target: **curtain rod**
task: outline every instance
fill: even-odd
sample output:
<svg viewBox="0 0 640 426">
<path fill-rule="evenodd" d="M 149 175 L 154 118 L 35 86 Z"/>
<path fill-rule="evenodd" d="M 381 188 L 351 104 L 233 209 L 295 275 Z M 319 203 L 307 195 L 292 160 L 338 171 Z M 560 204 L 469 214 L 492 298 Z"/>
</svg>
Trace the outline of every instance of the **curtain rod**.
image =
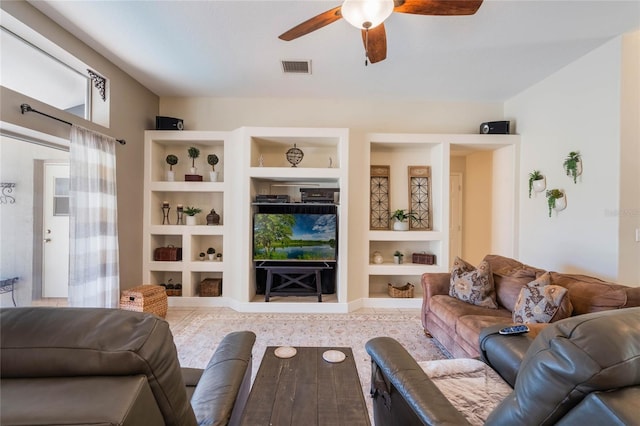
<svg viewBox="0 0 640 426">
<path fill-rule="evenodd" d="M 70 122 L 51 115 L 44 113 L 34 109 L 28 104 L 24 103 L 25 104 L 21 104 L 20 109 L 21 107 L 21 113 L 24 114 L 27 112 L 33 112 L 61 122 L 71 126 L 74 124 Z M 121 145 L 125 145 L 126 144 L 126 140 L 122 139 L 117 139 L 115 140 L 121 144 Z"/>
</svg>

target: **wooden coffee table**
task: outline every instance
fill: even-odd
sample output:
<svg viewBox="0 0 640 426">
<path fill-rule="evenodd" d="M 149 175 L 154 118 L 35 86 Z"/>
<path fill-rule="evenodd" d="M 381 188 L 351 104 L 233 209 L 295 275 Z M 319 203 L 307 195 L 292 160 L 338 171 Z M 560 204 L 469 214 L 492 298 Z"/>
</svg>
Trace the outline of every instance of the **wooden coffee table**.
<svg viewBox="0 0 640 426">
<path fill-rule="evenodd" d="M 276 357 L 274 353 L 276 347 L 267 347 L 253 385 L 243 415 L 241 424 L 246 426 L 267 425 L 279 426 L 284 425 L 302 425 L 306 426 L 319 425 L 342 425 L 346 426 L 371 425 L 351 348 L 319 347 L 296 347 L 297 351 L 295 356 L 283 359 Z M 346 359 L 338 363 L 331 363 L 324 360 L 322 356 L 324 352 L 331 349 L 338 350 L 346 354 Z"/>
</svg>

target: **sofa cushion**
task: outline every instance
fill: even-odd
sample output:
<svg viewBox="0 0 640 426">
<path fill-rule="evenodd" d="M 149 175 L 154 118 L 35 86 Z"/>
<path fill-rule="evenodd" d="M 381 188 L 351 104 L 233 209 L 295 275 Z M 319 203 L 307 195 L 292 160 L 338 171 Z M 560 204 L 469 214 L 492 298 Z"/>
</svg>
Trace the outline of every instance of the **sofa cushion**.
<svg viewBox="0 0 640 426">
<path fill-rule="evenodd" d="M 0 374 L 2 378 L 83 376 L 118 376 L 145 375 L 167 425 L 196 425 L 196 419 L 188 399 L 172 335 L 166 321 L 152 314 L 112 309 L 26 307 L 17 309 L 5 309 L 0 311 L 0 320 L 3 332 L 0 336 Z"/>
<path fill-rule="evenodd" d="M 449 295 L 465 302 L 483 307 L 497 309 L 498 307 L 495 298 L 495 293 L 493 281 L 493 275 L 489 263 L 483 260 L 477 268 L 460 258 L 456 256 L 452 268 Z"/>
<path fill-rule="evenodd" d="M 551 278 L 549 273 L 542 274 L 542 276 L 523 287 L 521 291 L 513 311 L 513 323 L 546 323 L 556 321 L 571 316 L 572 310 L 571 302 L 568 296 L 568 290 L 563 287 L 555 285 L 551 285 Z"/>
<path fill-rule="evenodd" d="M 491 315 L 466 315 L 459 318 L 455 324 L 455 331 L 458 343 L 464 346 L 469 352 L 472 347 L 475 353 L 479 353 L 479 336 L 482 329 L 496 325 L 500 325 L 504 326 L 511 323 L 511 313 L 504 309 L 492 310 Z"/>
<path fill-rule="evenodd" d="M 573 306 L 573 315 L 577 315 L 594 312 L 622 308 L 627 306 L 627 292 L 640 291 L 640 287 L 632 288 L 608 282 L 592 277 L 583 275 L 565 274 L 555 272 L 551 272 L 551 279 L 554 284 L 562 286 L 568 289 L 570 298 Z"/>
<path fill-rule="evenodd" d="M 522 263 L 514 259 L 498 255 L 485 255 L 484 260 L 490 264 L 493 273 L 494 285 L 496 293 L 496 299 L 499 305 L 504 307 L 510 311 L 514 311 L 513 310 L 521 289 L 546 271 Z"/>
<path fill-rule="evenodd" d="M 82 424 L 103 425 L 159 425 L 165 423 L 144 374 L 136 376 L 111 376 L 40 378 L 23 378 L 17 379 L 3 378 L 0 384 L 0 423 L 4 425 L 78 425 Z"/>
<path fill-rule="evenodd" d="M 595 391 L 603 391 L 637 385 L 640 375 L 640 308 L 628 308 L 575 316 L 553 323 L 546 327 L 531 344 L 522 362 L 512 394 L 503 400 L 487 419 L 488 424 L 516 425 L 521 424 L 554 424 L 581 402 L 586 395 Z"/>
</svg>

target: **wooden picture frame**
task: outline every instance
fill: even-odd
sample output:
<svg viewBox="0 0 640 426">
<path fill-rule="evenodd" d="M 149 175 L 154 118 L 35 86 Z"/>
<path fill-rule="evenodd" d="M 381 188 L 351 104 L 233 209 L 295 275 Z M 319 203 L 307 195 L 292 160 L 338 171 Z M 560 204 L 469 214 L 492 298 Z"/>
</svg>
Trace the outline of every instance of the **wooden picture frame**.
<svg viewBox="0 0 640 426">
<path fill-rule="evenodd" d="M 408 166 L 408 184 L 409 206 L 409 211 L 413 213 L 417 218 L 409 218 L 409 230 L 432 230 L 432 207 L 431 184 L 431 170 L 430 166 Z"/>
<path fill-rule="evenodd" d="M 390 215 L 390 166 L 386 165 L 371 165 L 370 170 L 370 230 L 386 230 L 390 229 L 391 220 Z"/>
</svg>

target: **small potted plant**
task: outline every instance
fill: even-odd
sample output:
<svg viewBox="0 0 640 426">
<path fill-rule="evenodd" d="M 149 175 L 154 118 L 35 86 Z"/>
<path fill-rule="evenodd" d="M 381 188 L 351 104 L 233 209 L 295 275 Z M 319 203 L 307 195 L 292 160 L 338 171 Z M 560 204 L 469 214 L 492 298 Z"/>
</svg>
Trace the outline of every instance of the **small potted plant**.
<svg viewBox="0 0 640 426">
<path fill-rule="evenodd" d="M 215 154 L 210 154 L 207 156 L 207 160 L 208 164 L 212 166 L 212 171 L 209 172 L 210 176 L 210 181 L 215 183 L 218 179 L 218 173 L 215 169 L 215 165 L 218 164 L 219 160 L 218 156 Z"/>
<path fill-rule="evenodd" d="M 529 198 L 531 198 L 532 190 L 536 192 L 540 192 L 544 190 L 546 186 L 545 178 L 539 170 L 535 170 L 529 174 Z"/>
<path fill-rule="evenodd" d="M 167 181 L 175 181 L 175 173 L 172 168 L 172 167 L 178 163 L 178 157 L 172 154 L 166 156 L 166 161 L 168 165 L 169 163 L 170 169 L 167 173 Z"/>
<path fill-rule="evenodd" d="M 563 166 L 567 175 L 573 178 L 574 184 L 577 183 L 577 177 L 582 173 L 582 169 L 581 156 L 579 151 L 571 151 L 568 155 L 564 161 Z"/>
<path fill-rule="evenodd" d="M 407 220 L 410 218 L 412 219 L 416 219 L 415 214 L 411 212 L 407 212 L 406 209 L 396 209 L 390 217 L 392 219 L 396 219 L 393 225 L 393 229 L 397 231 L 407 231 L 409 228 L 409 224 Z"/>
<path fill-rule="evenodd" d="M 220 262 L 222 261 L 222 253 L 217 253 L 216 256 L 216 260 Z"/>
<path fill-rule="evenodd" d="M 208 257 L 210 261 L 213 261 L 214 259 L 215 249 L 213 247 L 209 247 L 207 250 Z"/>
<path fill-rule="evenodd" d="M 205 260 L 205 254 L 204 252 L 200 252 L 199 255 L 200 260 L 203 261 Z"/>
<path fill-rule="evenodd" d="M 197 159 L 198 158 L 200 154 L 200 150 L 198 148 L 194 147 L 190 147 L 189 149 L 188 147 L 188 157 L 192 159 L 191 174 L 196 174 L 197 169 L 195 166 L 195 159 Z"/>
<path fill-rule="evenodd" d="M 546 190 L 546 196 L 548 204 L 548 210 L 549 216 L 550 218 L 553 210 L 560 211 L 566 208 L 566 198 L 563 191 L 556 189 Z"/>
<path fill-rule="evenodd" d="M 197 224 L 195 215 L 201 212 L 202 210 L 198 208 L 188 206 L 184 208 L 183 212 L 186 216 L 187 214 L 186 223 L 188 225 L 195 225 Z"/>
<path fill-rule="evenodd" d="M 403 253 L 398 250 L 397 249 L 394 253 L 394 263 L 397 264 L 402 264 L 403 262 Z"/>
</svg>

